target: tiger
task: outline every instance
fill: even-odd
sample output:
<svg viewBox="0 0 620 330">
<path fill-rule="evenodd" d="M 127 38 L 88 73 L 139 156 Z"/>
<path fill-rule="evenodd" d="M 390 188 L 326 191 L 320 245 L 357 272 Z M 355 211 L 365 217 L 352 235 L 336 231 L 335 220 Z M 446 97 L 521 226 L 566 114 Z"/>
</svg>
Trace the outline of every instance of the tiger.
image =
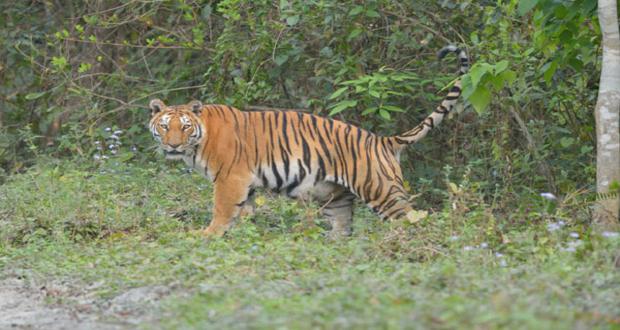
<svg viewBox="0 0 620 330">
<path fill-rule="evenodd" d="M 256 188 L 266 188 L 293 198 L 313 200 L 322 205 L 321 212 L 331 226 L 329 234 L 335 237 L 351 235 L 354 201 L 358 197 L 382 219 L 416 221 L 426 217 L 426 212 L 412 209 L 399 162 L 401 153 L 406 146 L 418 142 L 452 110 L 461 94 L 461 77 L 469 69 L 469 60 L 466 51 L 450 44 L 437 53 L 440 59 L 451 53 L 455 53 L 459 61 L 458 77 L 436 109 L 412 129 L 396 136 L 381 136 L 342 121 L 299 111 L 241 111 L 231 106 L 218 104 L 204 104 L 197 100 L 181 105 L 167 106 L 160 98 L 149 101 L 151 116 L 149 123 L 150 131 L 168 160 L 181 160 L 213 182 L 214 190 L 214 203 L 211 223 L 199 232 L 209 237 L 223 235 L 237 217 L 253 214 Z"/>
</svg>

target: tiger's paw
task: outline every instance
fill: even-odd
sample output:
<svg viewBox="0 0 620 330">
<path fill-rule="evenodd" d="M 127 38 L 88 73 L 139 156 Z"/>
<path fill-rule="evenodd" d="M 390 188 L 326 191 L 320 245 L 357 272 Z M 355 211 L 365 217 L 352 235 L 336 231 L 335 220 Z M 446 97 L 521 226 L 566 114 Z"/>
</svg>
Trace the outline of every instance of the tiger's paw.
<svg viewBox="0 0 620 330">
<path fill-rule="evenodd" d="M 428 211 L 422 210 L 411 210 L 406 214 L 406 218 L 411 224 L 416 223 L 422 220 L 428 216 Z"/>
<path fill-rule="evenodd" d="M 193 235 L 198 236 L 205 238 L 217 238 L 223 236 L 225 232 L 225 229 L 220 229 L 209 226 L 205 229 L 203 229 L 193 230 L 189 232 Z"/>
</svg>

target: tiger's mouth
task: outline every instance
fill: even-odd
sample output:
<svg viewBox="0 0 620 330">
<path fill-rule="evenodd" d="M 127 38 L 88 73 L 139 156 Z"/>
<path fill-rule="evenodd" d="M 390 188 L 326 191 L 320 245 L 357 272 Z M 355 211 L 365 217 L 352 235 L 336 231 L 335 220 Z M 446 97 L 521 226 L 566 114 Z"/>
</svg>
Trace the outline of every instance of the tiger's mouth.
<svg viewBox="0 0 620 330">
<path fill-rule="evenodd" d="M 167 160 L 168 159 L 182 159 L 185 154 L 185 152 L 183 151 L 175 151 L 177 150 L 170 151 L 164 150 L 164 154 Z"/>
</svg>

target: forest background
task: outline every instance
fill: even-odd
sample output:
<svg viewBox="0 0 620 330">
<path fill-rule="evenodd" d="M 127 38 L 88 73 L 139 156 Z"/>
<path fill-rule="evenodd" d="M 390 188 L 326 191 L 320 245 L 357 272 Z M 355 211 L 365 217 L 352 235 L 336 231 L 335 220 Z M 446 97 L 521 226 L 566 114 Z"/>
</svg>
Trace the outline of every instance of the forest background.
<svg viewBox="0 0 620 330">
<path fill-rule="evenodd" d="M 601 35 L 596 12 L 597 0 L 456 1 L 450 0 L 293 1 L 189 0 L 161 1 L 1 1 L 0 6 L 0 146 L 0 264 L 11 277 L 16 269 L 35 269 L 38 282 L 67 277 L 85 282 L 103 278 L 115 284 L 100 293 L 104 300 L 131 286 L 169 282 L 181 276 L 188 287 L 205 280 L 192 267 L 213 255 L 178 255 L 189 246 L 169 245 L 186 269 L 169 268 L 166 257 L 119 279 L 86 268 L 89 263 L 105 261 L 114 243 L 125 263 L 108 263 L 106 267 L 124 267 L 158 249 L 144 250 L 140 258 L 128 252 L 147 242 L 162 244 L 210 244 L 183 236 L 188 229 L 201 227 L 209 216 L 210 186 L 178 164 L 164 163 L 147 129 L 149 99 L 159 98 L 172 105 L 195 99 L 253 110 L 295 109 L 344 120 L 385 136 L 409 130 L 434 109 L 455 77 L 457 60 L 449 57 L 439 62 L 436 51 L 451 43 L 466 49 L 474 66 L 464 80 L 463 104 L 423 141 L 409 148 L 401 160 L 417 208 L 433 212 L 428 228 L 394 228 L 364 211 L 352 243 L 334 248 L 354 252 L 365 236 L 377 229 L 367 256 L 345 260 L 360 274 L 376 268 L 378 279 L 386 268 L 373 262 L 380 257 L 397 264 L 423 262 L 442 279 L 454 276 L 463 254 L 476 249 L 473 267 L 520 265 L 534 273 L 554 262 L 550 275 L 540 279 L 541 286 L 569 276 L 567 295 L 586 300 L 550 312 L 542 295 L 536 304 L 525 294 L 516 306 L 539 322 L 585 322 L 589 325 L 618 324 L 618 295 L 596 288 L 617 286 L 618 241 L 608 242 L 618 234 L 608 230 L 596 238 L 590 227 L 596 184 L 596 139 L 594 115 L 601 67 Z M 292 268 L 316 267 L 310 253 L 288 250 L 289 238 L 318 248 L 322 229 L 299 219 L 314 218 L 305 207 L 259 200 L 264 216 L 231 234 L 237 241 L 211 243 L 210 247 L 242 249 L 271 242 L 271 257 L 295 255 L 303 260 Z M 475 308 L 454 297 L 468 297 L 484 306 L 488 293 L 462 288 L 447 295 L 441 317 L 428 305 L 426 324 L 460 325 Z M 220 306 L 204 297 L 223 291 L 200 292 L 192 302 L 211 306 L 224 315 L 239 312 L 233 303 Z M 503 318 L 476 320 L 471 324 L 504 325 L 519 321 L 509 309 Z M 381 316 L 395 311 L 388 306 L 378 320 L 364 319 L 364 308 L 359 306 L 358 325 L 385 325 Z M 504 310 L 513 293 L 529 284 L 516 282 L 495 303 Z M 419 275 L 418 283 L 428 284 L 429 292 L 442 292 L 451 284 L 424 282 L 433 276 Z M 340 256 L 326 250 L 328 274 Z M 204 322 L 189 309 L 180 322 Z M 586 277 L 591 288 L 581 282 L 579 274 L 591 274 L 594 268 L 602 278 Z M 562 304 L 566 298 L 552 289 L 546 293 Z M 328 316 L 314 325 L 333 326 Z M 398 308 L 416 303 L 403 297 Z M 565 265 L 580 269 L 567 276 Z M 266 220 L 281 219 L 276 229 Z M 506 281 L 491 275 L 484 281 Z M 287 307 L 287 299 L 279 300 L 283 312 Z M 46 262 L 64 255 L 62 263 Z M 610 188 L 617 198 L 618 184 Z M 317 310 L 326 297 L 318 297 Z M 214 269 L 198 268 L 207 275 Z M 284 324 L 297 324 L 285 317 Z"/>
</svg>

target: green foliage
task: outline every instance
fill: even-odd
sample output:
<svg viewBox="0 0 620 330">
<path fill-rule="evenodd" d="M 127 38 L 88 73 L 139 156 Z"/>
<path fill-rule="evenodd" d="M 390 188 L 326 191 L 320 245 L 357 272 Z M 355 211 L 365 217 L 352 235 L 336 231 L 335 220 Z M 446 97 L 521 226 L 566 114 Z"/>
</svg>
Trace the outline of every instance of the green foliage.
<svg viewBox="0 0 620 330">
<path fill-rule="evenodd" d="M 0 115 L 0 165 L 7 174 L 25 171 L 40 154 L 80 161 L 94 156 L 105 126 L 125 130 L 124 140 L 138 148 L 129 161 L 150 161 L 152 141 L 144 125 L 148 118 L 147 101 L 156 96 L 170 103 L 182 103 L 192 99 L 231 104 L 242 108 L 249 105 L 301 108 L 323 115 L 329 114 L 380 134 L 391 135 L 408 130 L 435 107 L 446 92 L 458 64 L 452 56 L 437 62 L 434 53 L 449 42 L 467 48 L 474 66 L 463 79 L 465 110 L 402 157 L 404 172 L 415 190 L 422 192 L 425 207 L 441 207 L 443 164 L 454 164 L 453 177 L 461 177 L 468 166 L 472 167 L 471 177 L 478 182 L 488 199 L 495 195 L 505 196 L 507 204 L 518 205 L 521 194 L 537 191 L 565 192 L 592 186 L 594 171 L 592 152 L 594 125 L 590 110 L 595 100 L 598 75 L 599 33 L 592 0 L 566 2 L 540 1 L 416 1 L 408 3 L 390 0 L 356 1 L 241 1 L 198 1 L 164 1 L 147 4 L 87 1 L 75 2 L 3 2 L 0 23 L 0 74 Z"/>
<path fill-rule="evenodd" d="M 329 114 L 331 116 L 339 113 L 350 108 L 354 108 L 359 105 L 363 109 L 361 115 L 377 114 L 384 119 L 391 120 L 390 112 L 404 112 L 406 111 L 395 103 L 394 99 L 401 99 L 408 96 L 413 92 L 418 91 L 423 83 L 415 74 L 393 72 L 382 67 L 378 72 L 363 76 L 357 79 L 349 80 L 339 83 L 342 87 L 335 91 L 328 99 L 331 100 L 342 98 L 343 100 L 330 105 L 331 110 Z"/>
<path fill-rule="evenodd" d="M 493 65 L 483 62 L 474 64 L 471 68 L 469 74 L 464 77 L 462 82 L 463 92 L 463 97 L 469 101 L 474 106 L 475 110 L 479 113 L 483 112 L 490 103 L 492 93 L 496 93 L 502 91 L 506 85 L 510 86 L 515 80 L 517 75 L 514 71 L 507 69 L 509 64 L 508 60 L 503 60 Z"/>
<path fill-rule="evenodd" d="M 188 295 L 170 298 L 162 308 L 166 327 L 401 328 L 417 324 L 424 328 L 520 328 L 612 327 L 619 308 L 616 269 L 618 239 L 591 234 L 588 225 L 595 171 L 592 111 L 599 77 L 600 38 L 594 0 L 429 1 L 283 1 L 206 0 L 141 2 L 90 1 L 0 1 L 0 216 L 0 266 L 3 276 L 12 271 L 27 276 L 104 283 L 96 294 L 104 300 L 130 287 L 154 284 L 177 285 Z M 436 60 L 434 53 L 449 42 L 468 49 L 473 65 L 463 80 L 464 110 L 402 156 L 403 170 L 416 198 L 416 208 L 434 210 L 429 220 L 418 226 L 379 222 L 364 206 L 358 207 L 353 238 L 335 242 L 325 239 L 326 224 L 316 215 L 318 208 L 260 196 L 258 215 L 245 219 L 221 240 L 206 241 L 192 233 L 209 219 L 211 188 L 201 177 L 155 159 L 154 144 L 146 129 L 148 100 L 156 96 L 172 104 L 198 99 L 243 107 L 252 105 L 301 108 L 323 115 L 333 115 L 386 136 L 412 128 L 438 104 L 454 76 L 456 59 Z M 555 193 L 556 200 L 543 199 L 544 192 Z"/>
<path fill-rule="evenodd" d="M 445 183 L 446 205 L 417 226 L 379 221 L 363 204 L 357 207 L 352 238 L 331 241 L 325 234 L 325 224 L 317 215 L 318 205 L 304 205 L 287 199 L 258 197 L 257 215 L 239 221 L 223 239 L 207 240 L 192 232 L 205 226 L 210 214 L 212 192 L 205 180 L 178 167 L 157 163 L 138 166 L 89 161 L 79 165 L 67 161 L 33 168 L 27 173 L 15 175 L 0 188 L 0 276 L 18 275 L 39 286 L 61 280 L 85 291 L 93 305 L 107 306 L 114 297 L 132 288 L 153 285 L 169 286 L 172 291 L 156 309 L 157 323 L 165 328 L 246 327 L 328 328 L 341 327 L 378 328 L 408 328 L 414 319 L 420 327 L 499 328 L 503 327 L 564 328 L 579 323 L 589 328 L 613 326 L 620 301 L 616 263 L 620 238 L 590 233 L 584 211 L 591 203 L 579 192 L 561 201 L 550 201 L 532 193 L 525 208 L 511 210 L 509 214 L 498 213 L 494 204 L 486 202 L 478 183 L 467 176 Z M 69 294 L 58 293 L 51 302 L 79 308 L 83 302 L 75 302 Z M 120 325 L 128 316 L 119 315 Z"/>
</svg>

